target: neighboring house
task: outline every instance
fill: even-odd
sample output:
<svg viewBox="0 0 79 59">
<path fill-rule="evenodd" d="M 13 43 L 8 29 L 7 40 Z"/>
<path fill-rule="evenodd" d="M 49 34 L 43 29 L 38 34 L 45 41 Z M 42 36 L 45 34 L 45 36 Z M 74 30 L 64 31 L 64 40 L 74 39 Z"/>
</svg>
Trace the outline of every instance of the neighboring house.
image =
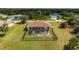
<svg viewBox="0 0 79 59">
<path fill-rule="evenodd" d="M 47 34 L 49 29 L 50 29 L 51 26 L 48 24 L 44 22 L 41 22 L 35 21 L 33 22 L 28 22 L 26 28 L 27 26 L 28 31 L 30 32 L 28 33 L 39 34 Z"/>
<path fill-rule="evenodd" d="M 11 16 L 8 16 L 7 22 L 9 23 L 7 24 L 11 24 L 13 21 L 15 17 L 13 15 L 9 15 Z"/>
<path fill-rule="evenodd" d="M 18 20 L 19 18 L 24 16 L 25 15 L 18 14 L 17 15 L 13 15 L 15 19 L 16 16 L 17 18 Z"/>
<path fill-rule="evenodd" d="M 25 15 L 17 14 L 19 15 L 12 15 L 8 16 L 8 19 L 13 19 L 11 20 L 15 19 L 15 17 L 19 18 Z"/>
<path fill-rule="evenodd" d="M 19 18 L 24 16 L 28 18 L 29 17 L 24 15 L 18 14 L 16 15 L 12 15 L 8 16 L 8 19 L 14 20 L 15 19 L 21 19 Z"/>
<path fill-rule="evenodd" d="M 7 19 L 8 24 L 12 23 L 12 19 Z"/>
<path fill-rule="evenodd" d="M 20 17 L 21 17 L 25 15 L 17 14 L 19 15 L 12 15 L 8 16 L 8 20 L 7 18 L 8 23 L 12 23 L 15 18 L 17 17 L 18 20 Z"/>
<path fill-rule="evenodd" d="M 53 13 L 55 14 L 50 14 L 49 17 L 54 20 L 57 20 L 63 16 L 57 13 Z"/>
</svg>

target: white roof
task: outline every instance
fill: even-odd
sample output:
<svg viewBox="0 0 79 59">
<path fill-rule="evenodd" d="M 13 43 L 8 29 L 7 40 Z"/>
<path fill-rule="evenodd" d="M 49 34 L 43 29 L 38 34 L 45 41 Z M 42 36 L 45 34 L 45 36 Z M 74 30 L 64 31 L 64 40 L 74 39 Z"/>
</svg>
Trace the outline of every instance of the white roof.
<svg viewBox="0 0 79 59">
<path fill-rule="evenodd" d="M 50 14 L 50 16 L 56 16 L 61 17 L 63 16 L 57 13 L 53 13 L 55 14 Z"/>
<path fill-rule="evenodd" d="M 25 15 L 19 14 L 15 15 L 11 15 L 7 17 L 10 19 L 14 19 L 14 17 L 20 17 Z"/>
</svg>

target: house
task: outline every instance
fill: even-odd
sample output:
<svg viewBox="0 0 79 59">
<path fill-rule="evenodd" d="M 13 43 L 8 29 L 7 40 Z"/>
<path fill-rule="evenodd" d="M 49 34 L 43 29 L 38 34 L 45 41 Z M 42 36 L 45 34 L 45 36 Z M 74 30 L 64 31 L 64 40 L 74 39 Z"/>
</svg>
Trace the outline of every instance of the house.
<svg viewBox="0 0 79 59">
<path fill-rule="evenodd" d="M 9 18 L 7 20 L 8 24 L 12 23 L 12 22 L 14 18 L 15 17 L 11 15 L 7 17 Z"/>
<path fill-rule="evenodd" d="M 44 22 L 40 21 L 41 22 L 35 21 L 33 22 L 28 22 L 27 24 L 27 28 L 29 32 L 29 33 L 38 34 L 47 34 L 49 29 L 50 29 L 51 26 L 48 24 Z"/>
<path fill-rule="evenodd" d="M 63 16 L 57 13 L 53 13 L 55 14 L 50 14 L 49 17 L 54 20 L 57 20 Z"/>
<path fill-rule="evenodd" d="M 7 21 L 9 22 L 7 23 L 12 23 L 15 18 L 17 19 L 21 19 L 19 18 L 25 15 L 18 14 L 16 15 L 9 15 Z"/>
<path fill-rule="evenodd" d="M 12 20 L 16 18 L 16 17 L 19 18 L 25 15 L 18 14 L 16 15 L 12 15 L 8 16 L 8 19 L 12 19 Z"/>
</svg>

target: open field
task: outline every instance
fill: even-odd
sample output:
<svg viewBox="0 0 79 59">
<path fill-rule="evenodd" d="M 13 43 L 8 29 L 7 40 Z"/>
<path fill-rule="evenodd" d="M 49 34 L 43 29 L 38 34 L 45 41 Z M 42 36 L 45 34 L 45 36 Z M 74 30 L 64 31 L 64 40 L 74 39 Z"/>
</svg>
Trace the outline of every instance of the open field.
<svg viewBox="0 0 79 59">
<path fill-rule="evenodd" d="M 39 49 L 45 50 L 43 49 L 48 50 L 53 50 L 51 49 L 55 50 L 59 50 L 63 49 L 63 45 L 67 42 L 68 42 L 68 41 L 71 37 L 71 36 L 68 31 L 67 31 L 63 29 L 59 29 L 58 27 L 59 23 L 55 22 L 50 22 L 49 21 L 50 25 L 51 23 L 54 29 L 54 31 L 58 37 L 58 40 L 52 41 L 37 41 L 39 40 L 35 41 L 23 41 L 22 38 L 24 34 L 24 26 L 25 28 L 24 24 L 17 24 L 11 27 L 10 28 L 8 32 L 6 32 L 6 35 L 2 37 L 0 37 L 0 49 L 11 49 L 11 50 L 16 49 L 19 50 L 17 49 L 22 50 L 32 50 L 33 49 L 38 50 L 36 49 L 41 50 Z M 33 39 L 33 38 L 32 37 L 32 39 Z"/>
</svg>

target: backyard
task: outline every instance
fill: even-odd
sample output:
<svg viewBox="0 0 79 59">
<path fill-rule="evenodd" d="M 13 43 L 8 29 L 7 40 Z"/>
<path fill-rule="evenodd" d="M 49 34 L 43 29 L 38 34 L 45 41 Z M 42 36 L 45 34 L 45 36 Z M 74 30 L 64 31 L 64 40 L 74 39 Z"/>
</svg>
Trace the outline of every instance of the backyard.
<svg viewBox="0 0 79 59">
<path fill-rule="evenodd" d="M 68 40 L 73 36 L 65 29 L 59 29 L 58 27 L 60 23 L 56 22 L 49 22 L 53 27 L 54 31 L 58 38 L 57 40 L 45 40 L 47 41 L 43 40 L 29 40 L 31 41 L 27 40 L 23 40 L 24 31 L 25 25 L 26 24 L 16 24 L 9 28 L 8 32 L 6 32 L 5 36 L 1 37 L 0 38 L 0 49 L 5 49 L 3 50 L 8 49 L 6 50 L 10 49 L 12 50 L 15 49 L 19 50 L 17 49 L 22 50 L 33 50 L 31 49 L 38 50 L 36 49 L 41 50 L 41 49 L 44 50 L 53 50 L 51 49 L 55 50 L 59 50 L 63 49 L 64 44 L 68 42 Z M 35 38 L 30 38 L 33 39 Z"/>
</svg>

